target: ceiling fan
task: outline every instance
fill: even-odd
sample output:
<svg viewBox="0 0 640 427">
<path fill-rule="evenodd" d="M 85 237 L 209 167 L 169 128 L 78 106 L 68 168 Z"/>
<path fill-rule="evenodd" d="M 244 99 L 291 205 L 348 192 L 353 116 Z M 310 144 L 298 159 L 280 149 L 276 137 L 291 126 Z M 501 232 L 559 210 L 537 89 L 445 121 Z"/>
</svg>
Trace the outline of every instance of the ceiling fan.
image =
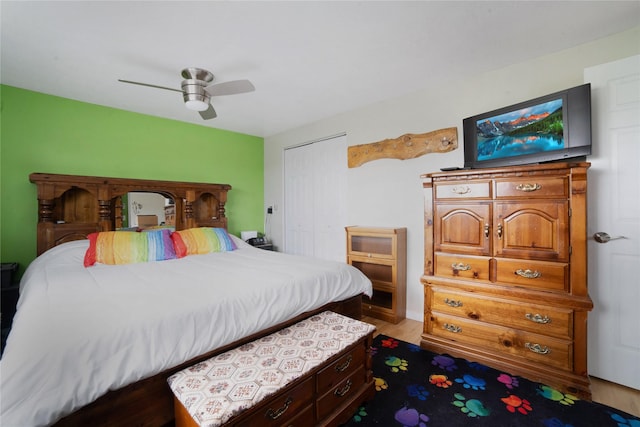
<svg viewBox="0 0 640 427">
<path fill-rule="evenodd" d="M 173 88 L 138 82 L 121 79 L 117 80 L 121 82 L 174 91 L 182 93 L 186 108 L 191 110 L 198 111 L 202 118 L 206 120 L 214 118 L 218 116 L 210 102 L 210 96 L 218 96 L 238 94 L 254 91 L 256 89 L 249 80 L 237 80 L 215 84 L 211 84 L 214 78 L 212 73 L 203 69 L 193 67 L 183 69 L 181 74 L 184 79 L 181 85 L 181 90 Z"/>
</svg>

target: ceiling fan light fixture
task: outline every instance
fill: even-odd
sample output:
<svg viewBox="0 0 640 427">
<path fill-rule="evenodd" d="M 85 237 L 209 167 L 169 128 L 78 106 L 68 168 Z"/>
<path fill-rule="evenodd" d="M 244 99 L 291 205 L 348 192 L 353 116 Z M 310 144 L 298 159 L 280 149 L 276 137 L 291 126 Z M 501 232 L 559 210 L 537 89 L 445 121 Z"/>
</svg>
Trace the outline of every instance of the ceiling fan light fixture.
<svg viewBox="0 0 640 427">
<path fill-rule="evenodd" d="M 185 105 L 187 109 L 195 111 L 204 111 L 208 109 L 209 105 L 209 103 L 203 101 L 194 99 L 195 100 L 189 100 L 185 101 Z"/>
<path fill-rule="evenodd" d="M 190 79 L 182 82 L 183 97 L 186 108 L 195 111 L 206 111 L 209 107 L 210 95 L 204 90 L 205 86 L 205 82 Z"/>
</svg>

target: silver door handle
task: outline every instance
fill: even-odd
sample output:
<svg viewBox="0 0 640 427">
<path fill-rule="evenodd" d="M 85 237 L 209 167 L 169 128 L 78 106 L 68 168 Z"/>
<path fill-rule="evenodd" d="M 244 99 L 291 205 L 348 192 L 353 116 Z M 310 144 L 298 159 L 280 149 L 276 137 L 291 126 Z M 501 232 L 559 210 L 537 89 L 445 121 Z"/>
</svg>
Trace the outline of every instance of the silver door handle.
<svg viewBox="0 0 640 427">
<path fill-rule="evenodd" d="M 610 240 L 627 239 L 627 237 L 623 236 L 621 236 L 611 237 L 608 233 L 604 232 L 597 232 L 593 235 L 592 239 L 599 243 L 606 243 L 610 241 Z"/>
</svg>

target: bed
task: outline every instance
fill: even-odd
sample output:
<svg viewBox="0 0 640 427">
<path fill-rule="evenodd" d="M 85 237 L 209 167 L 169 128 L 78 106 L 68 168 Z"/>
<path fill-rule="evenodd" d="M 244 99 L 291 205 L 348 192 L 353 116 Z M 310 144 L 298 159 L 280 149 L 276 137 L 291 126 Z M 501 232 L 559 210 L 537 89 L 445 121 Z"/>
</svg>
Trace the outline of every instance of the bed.
<svg viewBox="0 0 640 427">
<path fill-rule="evenodd" d="M 119 425 L 164 426 L 173 423 L 172 394 L 166 382 L 168 376 L 188 366 L 326 309 L 331 309 L 353 317 L 360 317 L 361 295 L 371 295 L 371 283 L 363 274 L 345 263 L 325 261 L 257 249 L 230 235 L 235 250 L 189 255 L 179 258 L 119 265 L 96 264 L 85 268 L 83 261 L 90 245 L 87 234 L 115 229 L 114 213 L 120 191 L 129 191 L 118 179 L 98 178 L 98 186 L 86 185 L 90 177 L 79 177 L 46 175 L 45 199 L 39 186 L 39 256 L 28 268 L 21 282 L 21 294 L 13 324 L 0 365 L 2 376 L 2 425 Z M 137 192 L 145 187 L 169 195 L 176 204 L 176 231 L 205 227 L 226 228 L 224 204 L 230 186 L 193 188 L 195 184 L 181 183 L 184 193 L 172 182 L 129 180 Z M 95 193 L 98 223 L 74 220 L 84 215 L 75 206 L 85 207 Z M 78 197 L 65 195 L 69 190 L 79 194 L 84 202 L 78 203 Z M 43 174 L 31 178 L 38 185 Z"/>
</svg>

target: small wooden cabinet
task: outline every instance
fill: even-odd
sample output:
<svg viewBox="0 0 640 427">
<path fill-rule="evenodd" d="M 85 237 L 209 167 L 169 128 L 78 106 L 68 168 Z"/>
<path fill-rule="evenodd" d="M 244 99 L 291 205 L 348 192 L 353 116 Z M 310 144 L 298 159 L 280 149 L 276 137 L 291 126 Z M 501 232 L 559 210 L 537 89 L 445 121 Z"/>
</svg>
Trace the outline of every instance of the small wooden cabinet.
<svg viewBox="0 0 640 427">
<path fill-rule="evenodd" d="M 406 228 L 376 228 L 351 226 L 346 228 L 347 234 L 347 262 L 362 271 L 373 282 L 373 294 L 371 298 L 363 297 L 363 314 L 390 322 L 397 323 L 406 317 Z"/>
<path fill-rule="evenodd" d="M 423 348 L 481 362 L 585 398 L 591 398 L 587 370 L 587 315 L 593 306 L 587 290 L 586 215 L 587 171 L 590 163 L 556 163 L 546 165 L 470 170 L 424 175 L 425 203 L 425 258 L 423 282 L 425 299 L 424 327 L 421 344 Z"/>
</svg>

